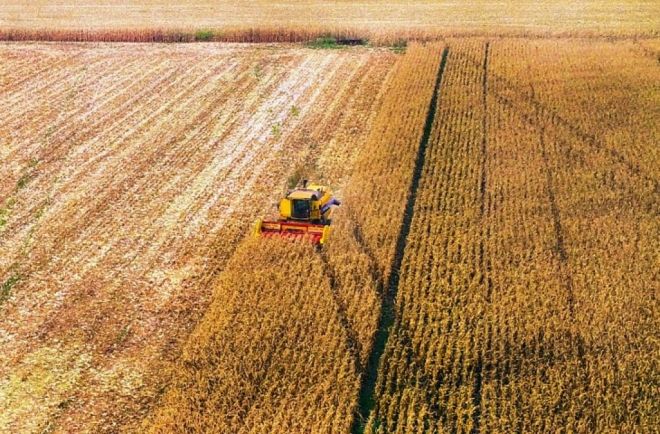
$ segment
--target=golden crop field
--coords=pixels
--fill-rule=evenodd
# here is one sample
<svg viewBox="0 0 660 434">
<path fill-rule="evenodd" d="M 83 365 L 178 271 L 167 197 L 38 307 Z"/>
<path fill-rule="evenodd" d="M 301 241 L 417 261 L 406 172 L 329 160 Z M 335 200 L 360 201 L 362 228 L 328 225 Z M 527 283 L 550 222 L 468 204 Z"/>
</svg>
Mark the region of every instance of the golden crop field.
<svg viewBox="0 0 660 434">
<path fill-rule="evenodd" d="M 485 33 L 492 34 L 544 34 L 657 36 L 660 25 L 660 5 L 655 0 L 628 0 L 616 2 L 600 0 L 509 1 L 478 0 L 466 2 L 447 0 L 384 1 L 374 0 L 292 0 L 186 1 L 142 0 L 131 2 L 112 0 L 4 0 L 0 13 L 0 38 L 47 38 L 132 40 L 173 40 L 195 38 L 196 32 L 204 39 L 263 42 L 271 41 L 296 41 L 328 32 L 375 41 L 384 40 L 389 42 L 400 37 L 424 37 L 441 35 Z"/>
<path fill-rule="evenodd" d="M 660 176 L 660 8 L 652 1 L 523 2 L 373 1 L 201 2 L 7 1 L 0 8 L 0 279 L 0 433 L 306 433 L 655 432 L 660 424 L 659 356 Z M 331 237 L 325 246 L 252 236 L 255 219 L 276 216 L 275 202 L 302 177 L 331 187 L 342 203 L 333 213 Z"/>
<path fill-rule="evenodd" d="M 648 432 L 656 425 L 657 317 L 655 270 L 659 237 L 657 171 L 657 61 L 633 42 L 491 40 L 449 39 L 443 44 L 410 46 L 392 73 L 382 105 L 344 191 L 344 204 L 337 214 L 336 235 L 320 254 L 304 246 L 276 243 L 247 240 L 224 270 L 209 311 L 185 345 L 182 358 L 172 368 L 168 390 L 142 427 L 151 432 L 544 432 L 565 429 L 578 432 Z M 623 100 L 635 115 L 614 110 Z M 630 86 L 617 92 L 616 84 L 623 80 Z M 512 66 L 510 53 L 516 53 L 521 61 Z"/>
<path fill-rule="evenodd" d="M 659 412 L 655 382 L 658 370 L 657 264 L 660 233 L 658 190 L 659 160 L 658 145 L 658 63 L 629 43 L 618 44 L 571 41 L 471 40 L 448 40 L 449 54 L 439 96 L 439 105 L 423 166 L 394 306 L 395 318 L 378 374 L 375 407 L 368 420 L 367 432 L 651 432 L 657 425 Z"/>
</svg>

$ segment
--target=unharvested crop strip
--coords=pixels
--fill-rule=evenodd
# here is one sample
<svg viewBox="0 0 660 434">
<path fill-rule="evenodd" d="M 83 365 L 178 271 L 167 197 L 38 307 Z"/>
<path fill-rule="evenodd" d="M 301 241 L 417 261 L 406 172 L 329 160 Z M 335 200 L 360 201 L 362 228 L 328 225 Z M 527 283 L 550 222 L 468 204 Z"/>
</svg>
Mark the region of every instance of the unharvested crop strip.
<svg viewBox="0 0 660 434">
<path fill-rule="evenodd" d="M 390 329 L 394 322 L 394 305 L 399 283 L 399 276 L 413 216 L 416 198 L 426 154 L 427 147 L 437 109 L 439 91 L 446 64 L 449 48 L 445 47 L 443 52 L 426 118 L 423 132 L 419 146 L 401 226 L 397 240 L 390 274 L 382 296 L 381 310 L 373 346 L 365 369 L 361 377 L 361 383 L 358 398 L 358 413 L 353 421 L 352 428 L 352 433 L 363 433 L 364 425 L 375 405 L 375 390 L 381 356 L 383 355 L 389 335 Z"/>
</svg>

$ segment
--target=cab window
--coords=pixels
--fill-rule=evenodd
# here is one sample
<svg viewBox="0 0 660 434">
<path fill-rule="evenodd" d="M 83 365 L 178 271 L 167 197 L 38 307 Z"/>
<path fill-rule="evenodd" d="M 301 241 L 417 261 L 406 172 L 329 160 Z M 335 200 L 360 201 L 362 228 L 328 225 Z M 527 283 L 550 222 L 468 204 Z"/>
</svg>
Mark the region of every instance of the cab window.
<svg viewBox="0 0 660 434">
<path fill-rule="evenodd" d="M 310 217 L 311 205 L 309 200 L 299 199 L 295 199 L 291 202 L 293 202 L 292 213 L 292 218 L 297 219 L 309 219 Z"/>
</svg>

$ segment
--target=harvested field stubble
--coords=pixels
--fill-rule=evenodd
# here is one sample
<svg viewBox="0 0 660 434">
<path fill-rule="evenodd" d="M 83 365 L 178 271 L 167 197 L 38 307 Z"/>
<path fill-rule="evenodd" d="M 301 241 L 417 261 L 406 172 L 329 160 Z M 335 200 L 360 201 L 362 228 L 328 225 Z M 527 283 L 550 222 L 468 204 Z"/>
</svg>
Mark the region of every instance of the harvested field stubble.
<svg viewBox="0 0 660 434">
<path fill-rule="evenodd" d="M 179 341 L 187 336 L 208 305 L 213 282 L 256 217 L 269 210 L 293 169 L 310 160 L 311 153 L 320 165 L 331 160 L 333 171 L 323 175 L 340 186 L 349 172 L 381 97 L 383 84 L 397 56 L 385 50 L 350 49 L 328 52 L 288 47 L 241 47 L 212 44 L 203 46 L 48 44 L 0 45 L 2 87 L 0 131 L 0 301 L 0 430 L 39 431 L 48 427 L 65 431 L 100 431 L 134 427 L 167 379 L 161 373 L 163 366 L 178 356 Z"/>
</svg>

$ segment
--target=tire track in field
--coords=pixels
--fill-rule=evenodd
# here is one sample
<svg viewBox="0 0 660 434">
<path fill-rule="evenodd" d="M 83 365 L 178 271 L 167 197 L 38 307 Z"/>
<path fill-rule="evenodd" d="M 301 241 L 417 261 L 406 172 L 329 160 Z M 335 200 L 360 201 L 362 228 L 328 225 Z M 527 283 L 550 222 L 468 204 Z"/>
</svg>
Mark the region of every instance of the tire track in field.
<svg viewBox="0 0 660 434">
<path fill-rule="evenodd" d="M 489 236 L 486 219 L 487 186 L 488 182 L 488 113 L 488 73 L 490 46 L 490 42 L 485 43 L 482 69 L 482 133 L 480 179 L 480 210 L 479 215 L 481 230 L 479 245 L 479 265 L 481 269 L 482 283 L 486 285 L 487 293 L 486 302 L 490 304 L 492 297 L 491 265 L 486 253 L 486 241 Z M 479 351 L 474 372 L 475 378 L 475 383 L 472 395 L 474 409 L 472 413 L 472 433 L 480 433 L 482 408 L 483 362 L 483 354 L 491 351 L 491 337 L 489 332 L 485 347 Z"/>
<path fill-rule="evenodd" d="M 604 152 L 608 156 L 615 162 L 621 165 L 634 175 L 653 185 L 656 191 L 659 189 L 660 184 L 656 178 L 637 165 L 631 162 L 618 151 L 605 145 L 594 135 L 583 130 L 576 124 L 568 120 L 552 109 L 535 99 L 526 95 L 522 92 L 517 91 L 518 94 L 529 101 L 536 110 L 539 115 L 547 119 L 554 124 L 563 127 L 575 137 L 588 145 L 595 150 Z M 515 110 L 516 106 L 515 102 L 511 99 L 503 95 L 495 93 L 495 96 L 500 103 L 510 106 Z M 542 128 L 535 122 L 530 124 L 538 129 Z M 531 117 L 525 117 L 531 120 Z"/>
<path fill-rule="evenodd" d="M 496 101 L 509 109 L 524 122 L 530 126 L 540 134 L 542 133 L 547 136 L 549 134 L 543 125 L 541 119 L 532 115 L 527 114 L 522 111 L 509 99 L 501 96 L 496 93 L 492 94 Z M 575 145 L 569 142 L 569 139 L 554 135 L 553 140 L 556 143 L 567 149 L 571 149 Z M 641 173 L 637 175 L 635 173 L 628 170 L 632 175 L 640 177 L 651 185 L 653 185 L 653 191 L 657 194 L 660 190 L 660 184 L 655 183 L 653 179 L 646 177 Z M 637 195 L 637 191 L 620 184 L 617 184 L 616 188 L 621 189 L 631 196 Z M 616 164 L 617 160 L 612 162 Z M 624 164 L 623 168 L 627 169 Z"/>
<path fill-rule="evenodd" d="M 386 346 L 390 331 L 395 319 L 395 305 L 400 276 L 401 267 L 414 213 L 414 208 L 425 159 L 428 144 L 437 109 L 440 90 L 450 48 L 444 47 L 440 64 L 437 74 L 436 80 L 416 158 L 411 183 L 403 216 L 401 228 L 397 239 L 393 261 L 387 284 L 384 289 L 382 304 L 373 346 L 365 369 L 360 379 L 360 389 L 358 395 L 358 413 L 352 423 L 351 432 L 355 434 L 364 432 L 364 425 L 376 404 L 375 391 L 380 363 Z"/>
<path fill-rule="evenodd" d="M 595 150 L 603 151 L 610 158 L 624 167 L 631 173 L 654 185 L 656 191 L 660 190 L 660 184 L 654 176 L 648 173 L 642 168 L 630 161 L 622 154 L 618 151 L 602 143 L 596 135 L 584 130 L 577 123 L 566 118 L 554 108 L 538 99 L 535 95 L 529 95 L 525 92 L 521 90 L 518 84 L 502 75 L 490 72 L 493 79 L 501 83 L 512 92 L 531 105 L 537 112 L 537 119 L 544 118 L 555 124 L 564 128 L 575 137 L 588 145 Z M 516 110 L 517 106 L 514 100 L 494 90 L 492 95 L 501 103 L 507 105 Z M 525 117 L 531 120 L 530 124 L 539 129 L 540 127 L 537 122 L 533 122 L 532 117 Z M 475 60 L 466 56 L 464 57 L 477 66 L 481 66 Z"/>
<path fill-rule="evenodd" d="M 559 267 L 560 279 L 563 284 L 567 298 L 568 308 L 571 321 L 575 319 L 576 302 L 573 275 L 570 264 L 567 250 L 565 246 L 565 234 L 561 218 L 561 213 L 557 202 L 553 179 L 554 179 L 553 173 L 547 153 L 546 144 L 544 138 L 545 133 L 542 127 L 539 133 L 540 145 L 546 179 L 546 189 L 552 216 L 553 226 L 556 241 L 555 250 L 559 260 Z M 585 339 L 579 331 L 575 332 L 571 331 L 571 340 L 575 342 L 575 348 L 577 360 L 581 367 L 580 371 L 583 373 L 584 377 L 581 383 L 588 386 L 589 382 L 587 361 L 585 357 Z"/>
<path fill-rule="evenodd" d="M 543 190 L 546 197 L 549 211 L 548 220 L 552 227 L 552 237 L 554 241 L 551 255 L 557 258 L 556 272 L 558 285 L 566 296 L 566 306 L 570 320 L 574 320 L 576 307 L 573 277 L 570 267 L 568 251 L 566 247 L 566 238 L 555 186 L 555 174 L 553 168 L 553 162 L 548 152 L 546 124 L 547 120 L 543 118 L 543 113 L 537 110 L 532 116 L 517 109 L 517 106 L 501 100 L 500 95 L 493 93 L 494 100 L 510 111 L 512 116 L 520 118 L 523 123 L 531 127 L 531 131 L 537 132 L 539 140 L 537 150 L 540 154 L 541 172 L 545 182 Z M 584 338 L 579 334 L 571 331 L 569 339 L 575 343 L 575 356 L 583 372 L 587 373 L 587 364 L 585 356 L 585 345 Z M 516 362 L 506 361 L 503 378 L 507 379 L 520 375 L 521 361 Z M 516 399 L 516 408 L 523 409 L 523 404 Z M 534 86 L 530 84 L 532 98 L 536 94 Z M 551 353 L 547 358 L 547 363 L 554 363 Z M 512 346 L 509 342 L 505 342 L 506 347 L 505 354 Z M 585 377 L 583 384 L 588 384 L 588 378 Z M 489 332 L 488 339 L 492 338 Z M 517 340 L 514 334 L 513 341 Z M 567 393 L 572 393 L 569 388 Z M 519 426 L 520 431 L 523 426 Z"/>
</svg>

